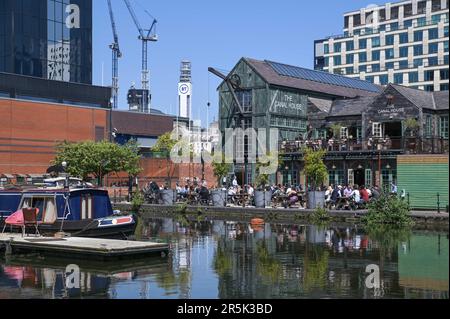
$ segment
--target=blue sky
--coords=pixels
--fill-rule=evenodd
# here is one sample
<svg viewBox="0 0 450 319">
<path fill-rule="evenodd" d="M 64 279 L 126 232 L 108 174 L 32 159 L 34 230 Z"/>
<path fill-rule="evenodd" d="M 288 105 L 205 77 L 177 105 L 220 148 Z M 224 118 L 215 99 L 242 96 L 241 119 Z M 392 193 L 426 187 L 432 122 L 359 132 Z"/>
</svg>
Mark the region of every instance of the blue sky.
<svg viewBox="0 0 450 319">
<path fill-rule="evenodd" d="M 313 41 L 329 35 L 341 34 L 343 26 L 343 13 L 359 9 L 373 3 L 384 3 L 379 1 L 361 0 L 318 0 L 310 1 L 280 0 L 276 1 L 260 0 L 229 0 L 225 1 L 205 0 L 177 1 L 171 0 L 159 1 L 131 0 L 143 27 L 150 27 L 152 20 L 143 13 L 143 7 L 158 19 L 157 30 L 159 42 L 149 44 L 149 63 L 152 94 L 152 107 L 171 114 L 176 114 L 178 109 L 177 87 L 181 60 L 186 59 L 192 61 L 194 90 L 193 99 L 193 119 L 200 119 L 206 127 L 206 107 L 208 98 L 211 102 L 210 121 L 218 115 L 218 96 L 216 90 L 221 81 L 207 72 L 208 67 L 212 66 L 222 70 L 231 70 L 241 57 L 248 57 L 271 60 L 311 68 L 313 67 Z M 140 88 L 141 52 L 141 42 L 137 40 L 138 32 L 123 1 L 113 0 L 113 5 L 123 57 L 120 61 L 120 90 L 119 109 L 127 109 L 126 94 L 133 80 Z M 111 85 L 111 52 L 108 46 L 112 41 L 112 34 L 106 0 L 94 0 L 93 41 L 94 45 L 94 84 L 102 85 L 102 64 L 104 86 Z"/>
</svg>

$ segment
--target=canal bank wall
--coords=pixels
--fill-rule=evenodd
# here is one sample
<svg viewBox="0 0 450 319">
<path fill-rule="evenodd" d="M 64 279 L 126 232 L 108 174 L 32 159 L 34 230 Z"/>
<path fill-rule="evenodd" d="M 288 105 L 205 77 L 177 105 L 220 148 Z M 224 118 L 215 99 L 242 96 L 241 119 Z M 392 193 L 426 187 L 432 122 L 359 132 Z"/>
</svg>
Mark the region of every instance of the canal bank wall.
<svg viewBox="0 0 450 319">
<path fill-rule="evenodd" d="M 301 209 L 288 209 L 258 208 L 248 207 L 244 208 L 240 207 L 218 207 L 196 206 L 188 206 L 181 212 L 179 206 L 156 205 L 142 205 L 140 212 L 141 218 L 164 217 L 175 217 L 181 214 L 185 215 L 191 219 L 200 218 L 242 221 L 250 221 L 255 218 L 261 218 L 268 222 L 288 222 L 290 223 L 309 222 L 311 216 L 315 210 Z M 411 215 L 417 227 L 423 228 L 436 227 L 448 229 L 449 221 L 449 214 L 445 213 L 412 211 Z M 339 211 L 328 211 L 334 223 L 349 223 L 356 224 L 360 222 L 361 217 L 368 213 L 366 210 L 354 211 Z M 131 210 L 131 204 L 113 204 L 114 209 L 126 212 Z"/>
</svg>

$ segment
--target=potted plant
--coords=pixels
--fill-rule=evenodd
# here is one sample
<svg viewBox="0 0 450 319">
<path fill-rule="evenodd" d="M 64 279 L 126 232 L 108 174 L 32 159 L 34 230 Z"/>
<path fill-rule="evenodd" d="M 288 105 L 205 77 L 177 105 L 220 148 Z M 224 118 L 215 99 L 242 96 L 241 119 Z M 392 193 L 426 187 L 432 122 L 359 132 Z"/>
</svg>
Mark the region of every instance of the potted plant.
<svg viewBox="0 0 450 319">
<path fill-rule="evenodd" d="M 218 182 L 217 185 L 217 189 L 211 191 L 212 200 L 215 207 L 222 207 L 226 206 L 227 190 L 220 187 L 222 179 L 227 176 L 231 168 L 231 164 L 227 163 L 224 158 L 221 163 L 216 161 L 212 163 L 214 175 L 216 176 Z"/>
<path fill-rule="evenodd" d="M 321 187 L 326 178 L 328 174 L 327 168 L 323 160 L 326 154 L 326 150 L 321 150 L 315 151 L 311 149 L 305 149 L 305 172 L 308 177 L 311 181 L 311 189 L 308 193 L 308 209 L 315 209 L 318 207 L 323 207 L 325 203 L 325 192 L 318 190 L 319 187 Z"/>
<path fill-rule="evenodd" d="M 272 192 L 266 188 L 269 184 L 269 175 L 265 173 L 265 167 L 270 165 L 271 163 L 267 165 L 260 162 L 257 162 L 256 169 L 257 177 L 255 181 L 256 186 L 255 195 L 255 206 L 258 208 L 264 208 L 270 205 L 272 196 Z M 271 161 L 270 155 L 268 160 Z"/>
</svg>

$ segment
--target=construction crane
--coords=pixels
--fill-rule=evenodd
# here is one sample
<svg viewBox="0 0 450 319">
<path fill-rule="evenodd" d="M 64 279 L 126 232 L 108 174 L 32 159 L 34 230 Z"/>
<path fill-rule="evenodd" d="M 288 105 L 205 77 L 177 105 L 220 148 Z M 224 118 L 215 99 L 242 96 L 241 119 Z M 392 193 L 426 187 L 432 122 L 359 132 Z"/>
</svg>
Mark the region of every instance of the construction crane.
<svg viewBox="0 0 450 319">
<path fill-rule="evenodd" d="M 112 106 L 113 110 L 118 108 L 118 103 L 119 81 L 119 74 L 118 61 L 122 56 L 122 54 L 119 46 L 119 42 L 116 25 L 115 21 L 112 7 L 111 0 L 107 0 L 112 29 L 114 42 L 109 46 L 112 51 L 112 95 L 113 101 Z"/>
<path fill-rule="evenodd" d="M 137 28 L 139 33 L 138 39 L 142 41 L 142 73 L 141 78 L 143 93 L 143 102 L 142 109 L 149 111 L 149 103 L 147 100 L 147 96 L 146 92 L 150 92 L 149 87 L 149 82 L 148 59 L 148 42 L 158 42 L 158 36 L 152 33 L 154 30 L 157 23 L 157 20 L 152 17 L 153 21 L 149 29 L 143 29 L 129 0 L 124 0 L 124 1 Z M 144 10 L 147 15 L 151 16 L 148 11 Z"/>
</svg>

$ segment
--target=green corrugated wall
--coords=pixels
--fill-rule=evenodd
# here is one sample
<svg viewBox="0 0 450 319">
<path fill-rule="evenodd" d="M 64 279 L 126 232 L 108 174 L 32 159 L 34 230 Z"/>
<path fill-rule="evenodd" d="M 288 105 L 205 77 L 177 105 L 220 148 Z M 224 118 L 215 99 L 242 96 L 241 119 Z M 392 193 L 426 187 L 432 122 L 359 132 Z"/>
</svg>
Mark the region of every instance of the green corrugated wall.
<svg viewBox="0 0 450 319">
<path fill-rule="evenodd" d="M 398 188 L 400 193 L 403 188 L 409 195 L 411 208 L 415 208 L 437 210 L 437 195 L 439 192 L 440 198 L 440 203 L 441 211 L 445 211 L 449 201 L 449 177 L 448 156 L 430 156 L 425 155 L 421 156 L 399 156 L 398 161 Z"/>
</svg>

